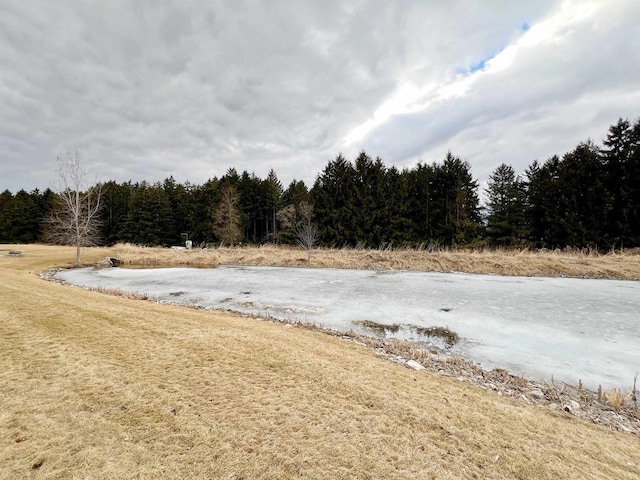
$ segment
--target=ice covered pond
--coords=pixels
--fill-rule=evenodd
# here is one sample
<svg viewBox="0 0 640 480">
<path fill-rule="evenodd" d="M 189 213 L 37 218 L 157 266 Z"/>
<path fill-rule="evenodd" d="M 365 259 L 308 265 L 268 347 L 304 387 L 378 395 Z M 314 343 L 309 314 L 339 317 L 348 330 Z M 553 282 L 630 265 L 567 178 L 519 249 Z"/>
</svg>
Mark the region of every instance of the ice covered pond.
<svg viewBox="0 0 640 480">
<path fill-rule="evenodd" d="M 584 279 L 512 277 L 450 273 L 404 272 L 264 267 L 221 267 L 209 269 L 182 268 L 139 269 L 119 268 L 66 270 L 57 275 L 67 283 L 92 287 L 102 287 L 145 293 L 159 300 L 266 315 L 286 319 L 308 321 L 331 329 L 399 337 L 427 343 L 434 340 L 419 333 L 421 328 L 446 327 L 461 338 L 449 351 L 480 364 L 485 369 L 504 368 L 513 373 L 535 379 L 555 379 L 577 384 L 579 379 L 589 388 L 631 387 L 635 373 L 640 371 L 640 282 Z M 363 321 L 394 326 L 386 330 L 372 330 L 363 326 Z"/>
</svg>

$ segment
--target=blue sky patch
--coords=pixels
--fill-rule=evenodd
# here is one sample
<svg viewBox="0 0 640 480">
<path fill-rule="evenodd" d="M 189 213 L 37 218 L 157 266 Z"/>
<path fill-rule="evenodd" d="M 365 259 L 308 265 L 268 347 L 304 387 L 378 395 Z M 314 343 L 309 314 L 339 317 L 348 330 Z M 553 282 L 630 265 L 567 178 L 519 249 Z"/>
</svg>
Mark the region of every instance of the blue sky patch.
<svg viewBox="0 0 640 480">
<path fill-rule="evenodd" d="M 465 74 L 470 74 L 474 73 L 478 71 L 483 71 L 485 68 L 487 63 L 501 52 L 504 48 L 494 54 L 488 56 L 473 64 L 462 67 L 458 67 L 455 71 L 456 75 Z M 523 22 L 520 28 L 521 32 L 525 32 L 529 30 L 532 26 L 527 22 Z"/>
<path fill-rule="evenodd" d="M 485 69 L 487 63 L 498 54 L 490 55 L 482 59 L 475 63 L 462 67 L 456 68 L 455 72 L 457 75 L 464 74 L 471 74 Z"/>
<path fill-rule="evenodd" d="M 471 65 L 468 70 L 471 74 L 477 71 L 482 70 L 485 68 L 486 61 L 487 61 L 494 57 L 489 57 L 480 61 L 474 65 Z"/>
</svg>

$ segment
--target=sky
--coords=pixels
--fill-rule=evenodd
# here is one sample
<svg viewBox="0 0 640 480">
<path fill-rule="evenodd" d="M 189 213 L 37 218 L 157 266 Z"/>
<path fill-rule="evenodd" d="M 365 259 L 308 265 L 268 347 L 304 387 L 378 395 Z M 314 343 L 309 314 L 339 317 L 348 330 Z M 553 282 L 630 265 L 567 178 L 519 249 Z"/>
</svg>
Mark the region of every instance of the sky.
<svg viewBox="0 0 640 480">
<path fill-rule="evenodd" d="M 273 168 L 285 187 L 295 178 L 311 185 L 324 167 L 340 153 L 352 161 L 362 151 L 400 169 L 442 160 L 448 151 L 469 163 L 482 188 L 493 169 L 505 162 L 521 174 L 531 162 L 567 152 L 589 137 L 599 144 L 618 117 L 633 119 L 640 117 L 640 5 L 637 0 L 537 0 L 533 1 L 345 0 L 91 0 L 0 0 L 0 191 L 56 187 L 56 157 L 78 151 L 92 181 L 161 181 L 168 177 L 200 184 L 231 169 L 253 172 L 263 179 Z"/>
</svg>

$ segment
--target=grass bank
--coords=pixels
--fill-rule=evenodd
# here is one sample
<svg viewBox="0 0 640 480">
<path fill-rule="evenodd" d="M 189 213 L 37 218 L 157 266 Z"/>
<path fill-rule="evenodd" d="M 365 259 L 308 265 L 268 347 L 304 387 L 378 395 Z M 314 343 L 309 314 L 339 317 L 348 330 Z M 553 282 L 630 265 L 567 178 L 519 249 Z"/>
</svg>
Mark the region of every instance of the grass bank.
<svg viewBox="0 0 640 480">
<path fill-rule="evenodd" d="M 407 249 L 391 250 L 322 249 L 314 250 L 308 262 L 306 252 L 297 248 L 282 246 L 243 247 L 229 248 L 182 250 L 140 247 L 128 244 L 119 244 L 114 247 L 115 255 L 129 265 L 177 265 L 214 266 L 218 264 L 235 264 L 267 266 L 306 266 L 318 268 L 345 268 L 349 269 L 402 270 L 445 272 L 458 272 L 482 274 L 497 274 L 515 276 L 532 276 L 623 279 L 628 280 L 640 280 L 640 252 L 598 254 L 593 252 L 569 251 L 485 250 L 449 250 L 434 252 Z"/>
<path fill-rule="evenodd" d="M 75 256 L 71 248 L 20 245 L 23 257 L 0 256 L 0 478 L 464 478 L 525 479 L 586 478 L 638 478 L 640 471 L 640 443 L 637 436 L 612 431 L 566 414 L 517 402 L 458 381 L 390 363 L 370 349 L 323 334 L 224 313 L 196 310 L 118 297 L 43 281 L 36 273 L 55 266 L 70 266 Z M 84 261 L 98 261 L 115 252 L 105 249 L 84 250 Z"/>
</svg>

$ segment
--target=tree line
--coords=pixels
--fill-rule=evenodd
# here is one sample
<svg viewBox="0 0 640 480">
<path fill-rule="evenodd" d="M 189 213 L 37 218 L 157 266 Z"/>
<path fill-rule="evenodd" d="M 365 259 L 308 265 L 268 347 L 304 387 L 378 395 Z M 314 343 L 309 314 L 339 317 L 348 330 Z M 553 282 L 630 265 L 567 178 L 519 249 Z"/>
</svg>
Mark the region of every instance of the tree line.
<svg viewBox="0 0 640 480">
<path fill-rule="evenodd" d="M 232 167 L 221 178 L 213 178 L 201 185 L 176 182 L 172 176 L 158 183 L 107 182 L 100 185 L 101 196 L 98 237 L 107 245 L 122 241 L 148 245 L 180 245 L 188 238 L 196 245 L 279 242 L 295 242 L 301 235 L 290 230 L 292 224 L 312 226 L 313 239 L 326 246 L 376 248 L 388 246 L 446 245 L 469 246 L 508 246 L 546 248 L 578 247 L 615 248 L 640 246 L 640 118 L 634 122 L 621 119 L 611 127 L 601 145 L 586 140 L 561 157 L 554 155 L 542 163 L 535 161 L 519 175 L 507 164 L 499 165 L 490 176 L 485 191 L 487 205 L 481 206 L 478 182 L 472 175 L 470 164 L 449 152 L 441 162 L 419 163 L 414 167 L 400 170 L 362 152 L 353 162 L 340 155 L 327 163 L 310 188 L 302 181 L 293 180 L 285 189 L 273 169 L 264 179 L 246 171 L 240 174 Z M 15 195 L 6 190 L 0 194 L 0 243 L 31 243 L 47 238 L 47 221 L 58 207 L 59 194 L 49 190 L 36 191 L 19 190 Z M 297 212 L 307 216 L 294 221 L 292 215 Z"/>
</svg>

